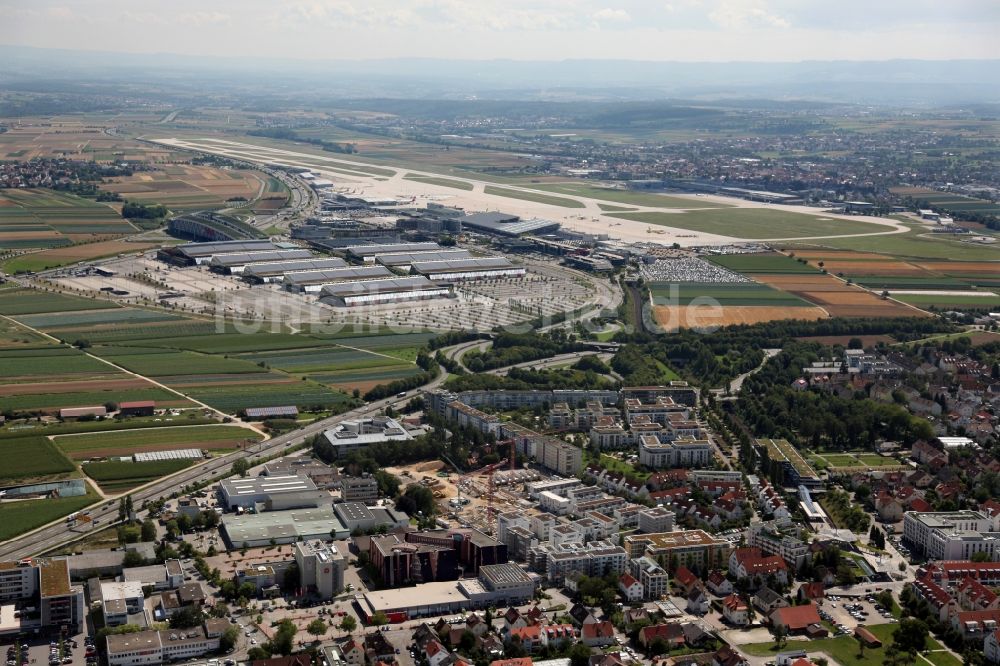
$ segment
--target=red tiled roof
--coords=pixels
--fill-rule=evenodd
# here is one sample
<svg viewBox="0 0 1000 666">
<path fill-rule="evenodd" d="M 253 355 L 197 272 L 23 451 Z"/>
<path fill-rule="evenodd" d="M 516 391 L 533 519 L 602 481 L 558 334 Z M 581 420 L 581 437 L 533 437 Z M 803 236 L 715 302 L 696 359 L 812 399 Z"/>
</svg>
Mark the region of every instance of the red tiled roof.
<svg viewBox="0 0 1000 666">
<path fill-rule="evenodd" d="M 516 636 L 522 640 L 536 640 L 540 638 L 541 632 L 541 625 L 530 625 L 523 627 L 515 627 L 510 630 L 511 637 Z"/>
<path fill-rule="evenodd" d="M 612 638 L 614 635 L 614 626 L 608 621 L 603 621 L 584 625 L 582 631 L 583 638 Z"/>
<path fill-rule="evenodd" d="M 639 582 L 635 577 L 630 574 L 626 572 L 621 575 L 620 580 L 621 585 L 627 589 Z"/>
<path fill-rule="evenodd" d="M 694 584 L 698 581 L 698 577 L 685 566 L 681 565 L 676 571 L 674 575 L 676 580 L 682 585 L 686 587 Z"/>
<path fill-rule="evenodd" d="M 797 606 L 790 606 L 776 609 L 772 614 L 772 618 L 777 616 L 779 623 L 785 625 L 788 629 L 793 631 L 803 629 L 811 624 L 819 624 L 821 621 L 815 606 L 811 603 Z"/>
</svg>

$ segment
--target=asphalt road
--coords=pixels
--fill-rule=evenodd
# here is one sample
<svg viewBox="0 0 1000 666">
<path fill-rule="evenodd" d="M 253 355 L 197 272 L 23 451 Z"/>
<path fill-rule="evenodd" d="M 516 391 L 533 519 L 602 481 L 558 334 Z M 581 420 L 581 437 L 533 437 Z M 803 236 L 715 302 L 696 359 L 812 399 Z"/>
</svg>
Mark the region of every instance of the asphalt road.
<svg viewBox="0 0 1000 666">
<path fill-rule="evenodd" d="M 234 461 L 240 458 L 247 458 L 252 461 L 271 456 L 290 446 L 296 445 L 317 434 L 345 420 L 371 415 L 396 402 L 408 399 L 441 385 L 447 377 L 447 373 L 442 372 L 435 380 L 419 388 L 406 392 L 405 397 L 392 396 L 310 424 L 296 431 L 273 438 L 239 451 L 225 455 L 150 484 L 131 493 L 134 503 L 137 508 L 145 501 L 166 498 L 183 486 L 207 481 L 229 471 Z M 9 561 L 40 554 L 75 541 L 92 531 L 114 523 L 118 518 L 118 500 L 110 500 L 91 508 L 90 515 L 94 522 L 88 527 L 68 528 L 65 519 L 53 522 L 34 531 L 0 544 L 0 560 Z"/>
</svg>

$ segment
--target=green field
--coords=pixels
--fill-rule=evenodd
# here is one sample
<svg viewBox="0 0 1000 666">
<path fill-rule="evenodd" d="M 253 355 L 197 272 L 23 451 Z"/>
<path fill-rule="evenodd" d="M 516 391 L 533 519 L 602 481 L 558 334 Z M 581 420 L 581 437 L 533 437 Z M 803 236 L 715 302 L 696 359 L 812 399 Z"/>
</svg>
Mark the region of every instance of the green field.
<svg viewBox="0 0 1000 666">
<path fill-rule="evenodd" d="M 709 261 L 723 267 L 739 273 L 752 274 L 817 274 L 819 270 L 807 264 L 802 263 L 791 257 L 780 254 L 732 254 L 730 255 L 714 255 L 703 257 Z"/>
<path fill-rule="evenodd" d="M 83 464 L 81 468 L 85 474 L 98 483 L 104 492 L 118 492 L 142 485 L 190 467 L 197 461 L 190 460 L 164 460 L 148 462 L 107 461 Z"/>
<path fill-rule="evenodd" d="M 968 290 L 973 287 L 969 282 L 950 277 L 937 277 L 933 276 L 921 277 L 887 276 L 871 276 L 867 277 L 860 277 L 853 280 L 858 284 L 873 289 L 887 288 L 894 289 L 960 290 Z"/>
<path fill-rule="evenodd" d="M 3 375 L 0 379 L 15 377 L 28 378 L 43 377 L 47 375 L 62 376 L 73 374 L 111 374 L 116 372 L 113 368 L 75 349 L 67 347 L 33 348 L 0 350 L 0 363 L 3 369 Z"/>
<path fill-rule="evenodd" d="M 692 209 L 703 208 L 731 208 L 728 204 L 709 202 L 702 199 L 671 196 L 649 192 L 644 192 L 607 188 L 584 184 L 562 183 L 564 184 L 533 184 L 529 186 L 536 189 L 586 197 L 611 202 L 639 206 L 666 208 Z"/>
<path fill-rule="evenodd" d="M 311 382 L 296 382 L 292 384 L 282 384 L 264 391 L 254 386 L 216 387 L 189 388 L 185 393 L 198 400 L 227 413 L 235 413 L 248 407 L 261 407 L 294 405 L 306 409 L 317 407 L 324 409 L 341 409 L 348 403 L 349 397 L 345 394 Z"/>
<path fill-rule="evenodd" d="M 890 293 L 893 299 L 920 307 L 929 306 L 936 306 L 942 308 L 950 308 L 956 306 L 963 306 L 989 308 L 1000 306 L 1000 296 L 991 292 L 977 292 L 987 294 L 982 296 L 976 296 L 971 292 L 967 295 L 941 294 L 902 294 Z"/>
<path fill-rule="evenodd" d="M 20 316 L 19 321 L 33 328 L 62 328 L 66 327 L 141 322 L 182 321 L 181 317 L 166 312 L 133 308 L 113 306 L 111 309 L 58 313 L 37 314 Z M 107 302 L 101 302 L 107 308 Z"/>
<path fill-rule="evenodd" d="M 858 659 L 858 640 L 849 635 L 822 639 L 813 639 L 808 641 L 788 640 L 780 650 L 775 642 L 740 645 L 739 650 L 753 657 L 772 657 L 780 651 L 803 649 L 809 654 L 824 653 L 842 666 L 881 666 L 885 657 L 885 649 L 892 641 L 892 635 L 898 624 L 878 624 L 865 627 L 883 642 L 883 647 L 865 649 L 863 658 Z M 927 645 L 933 655 L 942 654 L 943 647 L 932 637 L 928 637 Z M 958 660 L 951 659 L 933 663 L 937 666 L 958 666 Z"/>
<path fill-rule="evenodd" d="M 39 499 L 0 503 L 0 542 L 32 530 L 98 502 L 101 498 L 88 483 L 88 491 L 86 495 L 78 497 Z"/>
<path fill-rule="evenodd" d="M 140 347 L 132 348 L 135 352 L 127 354 L 120 351 L 127 348 L 115 348 L 118 353 L 107 353 L 100 347 L 95 347 L 94 353 L 118 365 L 138 374 L 154 377 L 178 375 L 239 374 L 260 372 L 261 368 L 254 363 L 220 356 L 184 351 L 172 351 L 153 348 L 149 350 Z"/>
<path fill-rule="evenodd" d="M 858 221 L 829 218 L 821 215 L 803 214 L 765 208 L 735 208 L 718 210 L 712 209 L 691 211 L 680 213 L 653 212 L 617 213 L 610 215 L 617 218 L 738 238 L 757 239 L 772 239 L 886 232 L 888 227 Z"/>
<path fill-rule="evenodd" d="M 399 379 L 416 375 L 422 372 L 421 368 L 414 365 L 375 368 L 368 370 L 346 370 L 321 374 L 309 374 L 310 379 L 325 384 L 344 386 L 355 384 L 363 384 L 375 381 L 386 383 Z"/>
<path fill-rule="evenodd" d="M 486 186 L 484 190 L 485 194 L 530 201 L 543 204 L 568 208 L 585 208 L 584 204 L 576 200 L 527 191 L 515 190 L 494 186 Z"/>
<path fill-rule="evenodd" d="M 53 475 L 75 472 L 75 466 L 52 443 L 48 438 L 36 435 L 26 435 L 19 437 L 0 440 L 0 455 L 6 462 L 0 470 L 0 478 L 5 481 L 13 479 L 33 479 Z"/>
<path fill-rule="evenodd" d="M 823 239 L 812 243 L 802 242 L 801 246 L 820 247 L 878 253 L 903 258 L 951 260 L 960 261 L 1000 261 L 1000 245 L 984 245 L 926 234 L 922 228 L 912 228 L 907 233 L 865 237 Z M 794 247 L 794 243 L 786 243 L 783 247 Z"/>
<path fill-rule="evenodd" d="M 133 232 L 134 228 L 110 206 L 67 193 L 44 189 L 0 189 L 0 200 L 5 200 L 0 207 L 0 249 L 47 248 L 72 244 L 73 240 L 64 234 L 82 234 L 123 235 Z M 12 259 L 5 267 L 8 272 L 32 269 L 34 260 L 29 255 Z M 24 237 L 26 233 L 34 236 Z"/>
<path fill-rule="evenodd" d="M 225 425 L 205 425 L 201 426 L 153 428 L 127 431 L 105 432 L 58 436 L 54 439 L 59 449 L 72 457 L 82 459 L 95 454 L 100 457 L 112 455 L 125 455 L 138 451 L 151 451 L 181 448 L 236 448 L 235 443 L 247 440 L 259 441 L 262 437 L 254 431 L 239 426 Z M 234 445 L 218 447 L 220 443 Z"/>
<path fill-rule="evenodd" d="M 112 303 L 54 293 L 48 293 L 31 289 L 12 289 L 0 291 L 0 315 L 20 315 L 53 312 L 61 312 L 85 310 L 100 310 L 118 307 Z"/>
<path fill-rule="evenodd" d="M 66 407 L 84 407 L 102 405 L 107 402 L 117 402 L 123 400 L 132 400 L 136 401 L 153 400 L 160 406 L 191 407 L 191 403 L 185 399 L 161 388 L 155 387 L 147 389 L 137 389 L 81 392 L 71 393 L 48 393 L 14 396 L 0 396 L 0 411 L 25 411 L 40 410 L 53 411 Z"/>
<path fill-rule="evenodd" d="M 439 177 L 425 176 L 413 174 L 406 174 L 403 179 L 422 183 L 443 186 L 468 191 L 473 190 L 473 184 L 468 182 Z"/>
<path fill-rule="evenodd" d="M 766 285 L 755 283 L 654 283 L 648 285 L 655 305 L 688 305 L 695 299 L 713 299 L 721 305 L 746 306 L 805 306 L 812 307 L 812 304 L 790 293 L 774 289 Z"/>
</svg>

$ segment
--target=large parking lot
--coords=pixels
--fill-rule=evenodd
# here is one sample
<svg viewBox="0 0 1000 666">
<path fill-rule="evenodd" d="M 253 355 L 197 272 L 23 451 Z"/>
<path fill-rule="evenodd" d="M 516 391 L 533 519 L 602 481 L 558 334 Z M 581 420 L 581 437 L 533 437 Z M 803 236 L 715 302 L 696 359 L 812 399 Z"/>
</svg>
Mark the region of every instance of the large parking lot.
<svg viewBox="0 0 1000 666">
<path fill-rule="evenodd" d="M 882 624 L 896 621 L 889 611 L 880 605 L 874 595 L 876 591 L 872 588 L 874 594 L 858 597 L 851 597 L 836 595 L 831 595 L 820 602 L 819 611 L 821 618 L 836 626 L 839 634 L 852 633 L 856 626 L 870 624 Z"/>
</svg>

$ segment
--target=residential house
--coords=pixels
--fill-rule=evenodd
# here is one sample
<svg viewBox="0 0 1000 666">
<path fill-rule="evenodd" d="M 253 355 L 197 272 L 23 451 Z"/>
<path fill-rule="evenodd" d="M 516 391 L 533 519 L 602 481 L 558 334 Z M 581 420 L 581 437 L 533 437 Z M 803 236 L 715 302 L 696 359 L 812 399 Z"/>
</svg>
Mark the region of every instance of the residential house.
<svg viewBox="0 0 1000 666">
<path fill-rule="evenodd" d="M 810 603 L 797 606 L 788 606 L 775 609 L 770 613 L 769 618 L 773 627 L 784 627 L 788 635 L 805 634 L 812 638 L 825 636 L 828 632 L 822 625 L 815 604 Z"/>
<path fill-rule="evenodd" d="M 701 580 L 685 566 L 681 565 L 674 573 L 674 583 L 678 588 L 679 592 L 686 596 L 696 587 L 701 587 Z"/>
<path fill-rule="evenodd" d="M 735 626 L 747 626 L 750 622 L 750 610 L 746 602 L 738 594 L 731 594 L 722 601 L 722 610 L 723 616 L 728 623 Z"/>
<path fill-rule="evenodd" d="M 753 606 L 762 614 L 769 617 L 773 611 L 777 609 L 789 606 L 788 601 L 781 595 L 770 588 L 765 586 L 760 589 L 753 595 L 752 600 Z"/>
<path fill-rule="evenodd" d="M 602 621 L 583 625 L 581 633 L 581 641 L 589 647 L 603 647 L 611 645 L 615 642 L 615 630 L 613 625 L 608 621 Z"/>
<path fill-rule="evenodd" d="M 630 602 L 635 602 L 643 600 L 643 585 L 633 576 L 627 572 L 622 574 L 619 580 L 619 587 L 626 600 Z"/>
<path fill-rule="evenodd" d="M 682 626 L 675 623 L 673 624 L 659 624 L 642 628 L 639 633 L 638 640 L 640 644 L 648 651 L 649 647 L 657 640 L 662 640 L 671 649 L 679 648 L 685 646 L 685 638 Z"/>
<path fill-rule="evenodd" d="M 687 603 L 686 608 L 689 613 L 696 615 L 702 615 L 708 612 L 710 605 L 709 599 L 704 589 L 700 586 L 692 589 L 687 596 Z"/>
<path fill-rule="evenodd" d="M 734 588 L 732 583 L 724 573 L 720 570 L 713 570 L 709 575 L 706 581 L 706 585 L 709 591 L 718 596 L 723 597 L 732 593 Z"/>
</svg>

